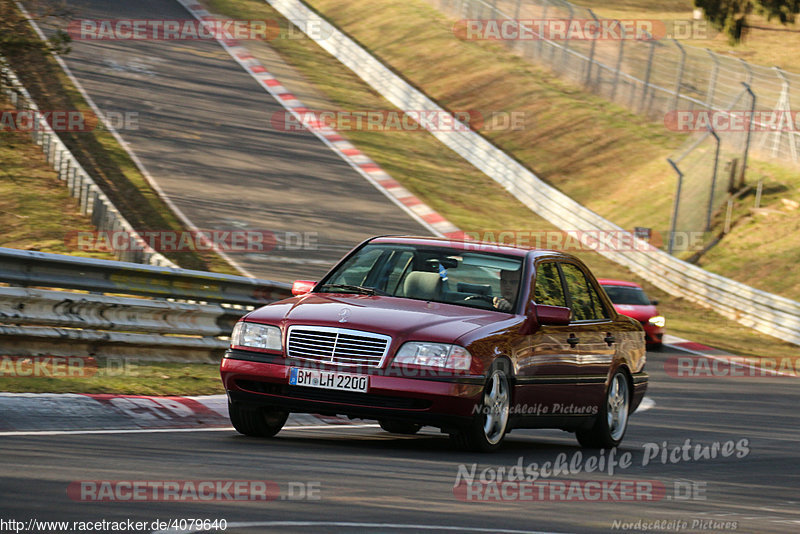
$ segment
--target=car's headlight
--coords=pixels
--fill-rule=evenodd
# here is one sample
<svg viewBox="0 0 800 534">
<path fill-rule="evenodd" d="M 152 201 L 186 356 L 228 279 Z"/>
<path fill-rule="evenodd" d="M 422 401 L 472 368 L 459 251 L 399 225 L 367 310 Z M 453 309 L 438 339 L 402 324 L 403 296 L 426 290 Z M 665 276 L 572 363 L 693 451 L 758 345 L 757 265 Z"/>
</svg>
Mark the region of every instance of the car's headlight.
<svg viewBox="0 0 800 534">
<path fill-rule="evenodd" d="M 648 321 L 651 324 L 657 327 L 664 327 L 665 325 L 665 317 L 658 315 L 660 316 L 655 316 L 650 318 Z"/>
<path fill-rule="evenodd" d="M 471 354 L 464 348 L 458 345 L 418 342 L 406 342 L 399 350 L 394 359 L 395 363 L 408 364 L 457 370 L 469 370 L 471 363 Z"/>
<path fill-rule="evenodd" d="M 278 351 L 282 350 L 281 332 L 278 327 L 244 322 L 239 321 L 235 326 L 231 335 L 231 346 L 238 346 L 263 349 L 274 350 Z"/>
</svg>

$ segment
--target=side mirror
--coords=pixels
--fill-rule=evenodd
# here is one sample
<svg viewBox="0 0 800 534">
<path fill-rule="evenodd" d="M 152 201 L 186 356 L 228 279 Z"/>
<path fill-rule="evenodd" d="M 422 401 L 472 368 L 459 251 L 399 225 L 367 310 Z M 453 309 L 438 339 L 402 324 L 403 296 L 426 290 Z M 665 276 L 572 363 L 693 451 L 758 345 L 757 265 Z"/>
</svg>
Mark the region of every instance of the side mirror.
<svg viewBox="0 0 800 534">
<path fill-rule="evenodd" d="M 557 306 L 541 305 L 536 305 L 535 310 L 537 321 L 540 325 L 568 325 L 570 321 L 571 312 L 570 308 Z"/>
<path fill-rule="evenodd" d="M 658 305 L 659 301 L 660 300 L 655 299 L 651 299 L 650 302 L 651 305 Z"/>
<path fill-rule="evenodd" d="M 293 296 L 298 296 L 303 295 L 309 293 L 313 289 L 317 282 L 316 281 L 298 280 L 294 282 L 291 291 Z"/>
</svg>

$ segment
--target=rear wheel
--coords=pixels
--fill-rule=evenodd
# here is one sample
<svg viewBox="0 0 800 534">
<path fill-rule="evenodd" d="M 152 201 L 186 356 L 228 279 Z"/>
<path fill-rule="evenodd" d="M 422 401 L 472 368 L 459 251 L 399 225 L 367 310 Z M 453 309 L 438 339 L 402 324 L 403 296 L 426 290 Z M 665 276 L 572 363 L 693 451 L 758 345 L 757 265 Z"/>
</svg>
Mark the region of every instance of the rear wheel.
<svg viewBox="0 0 800 534">
<path fill-rule="evenodd" d="M 412 435 L 417 433 L 422 427 L 422 425 L 403 421 L 391 420 L 380 420 L 379 423 L 380 427 L 384 430 L 391 433 Z"/>
<path fill-rule="evenodd" d="M 490 452 L 499 448 L 506 432 L 509 417 L 511 397 L 510 383 L 507 375 L 503 370 L 493 367 L 485 385 L 482 401 L 478 408 L 478 412 L 471 423 L 454 436 L 457 444 L 463 448 L 480 452 Z"/>
<path fill-rule="evenodd" d="M 228 405 L 230 420 L 235 429 L 240 433 L 248 436 L 259 437 L 272 437 L 278 433 L 284 425 L 290 413 L 273 408 L 261 407 L 253 407 L 229 402 Z"/>
<path fill-rule="evenodd" d="M 605 401 L 593 426 L 587 430 L 580 430 L 575 434 L 581 446 L 588 448 L 610 448 L 618 446 L 621 442 L 626 431 L 629 414 L 630 400 L 630 390 L 627 375 L 622 371 L 617 371 L 613 376 L 608 388 Z"/>
</svg>

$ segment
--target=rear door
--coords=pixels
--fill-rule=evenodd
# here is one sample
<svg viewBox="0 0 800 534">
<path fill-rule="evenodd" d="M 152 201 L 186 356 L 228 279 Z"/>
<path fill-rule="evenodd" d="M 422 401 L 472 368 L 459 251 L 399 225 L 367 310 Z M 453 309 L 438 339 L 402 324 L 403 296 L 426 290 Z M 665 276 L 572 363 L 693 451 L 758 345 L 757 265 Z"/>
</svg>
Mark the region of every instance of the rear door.
<svg viewBox="0 0 800 534">
<path fill-rule="evenodd" d="M 534 408 L 536 413 L 527 415 L 554 415 L 575 396 L 575 366 L 578 350 L 568 342 L 569 336 L 578 331 L 571 325 L 545 325 L 540 327 L 533 333 L 522 338 L 520 347 L 516 351 L 516 366 L 517 398 L 520 403 Z M 537 261 L 535 268 L 535 277 L 531 294 L 533 301 L 538 304 L 567 307 L 568 302 L 558 263 L 554 258 Z"/>
<path fill-rule="evenodd" d="M 595 279 L 584 266 L 563 260 L 559 265 L 564 281 L 568 306 L 572 310 L 570 328 L 570 334 L 578 338 L 571 341 L 575 348 L 573 365 L 576 378 L 576 394 L 575 403 L 587 406 L 598 406 L 604 397 L 605 385 L 609 369 L 614 357 L 616 342 L 612 314 L 601 297 Z"/>
</svg>

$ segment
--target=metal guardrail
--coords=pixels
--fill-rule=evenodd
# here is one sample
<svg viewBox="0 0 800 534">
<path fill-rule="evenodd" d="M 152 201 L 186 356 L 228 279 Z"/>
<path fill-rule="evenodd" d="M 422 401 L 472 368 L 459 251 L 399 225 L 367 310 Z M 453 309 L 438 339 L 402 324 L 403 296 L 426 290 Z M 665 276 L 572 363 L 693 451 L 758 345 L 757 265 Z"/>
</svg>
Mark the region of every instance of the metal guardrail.
<svg viewBox="0 0 800 534">
<path fill-rule="evenodd" d="M 11 355 L 76 355 L 124 356 L 147 359 L 216 361 L 229 343 L 220 337 L 228 336 L 236 320 L 250 309 L 290 296 L 290 284 L 259 279 L 189 270 L 0 248 L 0 282 L 10 285 L 0 288 L 0 352 Z"/>
<path fill-rule="evenodd" d="M 654 248 L 545 183 L 530 171 L 479 135 L 465 127 L 446 131 L 429 131 L 434 136 L 502 186 L 536 213 L 563 230 L 585 232 L 599 230 L 626 236 L 628 242 L 637 244 L 632 251 L 597 250 L 602 254 L 671 294 L 689 299 L 759 331 L 800 346 L 800 303 L 756 289 L 736 281 L 711 273 Z M 316 30 L 309 37 L 349 68 L 391 103 L 404 111 L 427 110 L 447 113 L 434 102 L 389 69 L 378 60 L 299 0 L 265 0 L 301 29 L 312 28 Z"/>
<path fill-rule="evenodd" d="M 153 250 L 119 211 L 77 160 L 43 116 L 39 108 L 4 58 L 0 55 L 0 89 L 9 99 L 11 103 L 18 111 L 31 113 L 33 117 L 31 135 L 34 142 L 41 147 L 48 163 L 57 173 L 60 180 L 65 181 L 71 196 L 77 199 L 82 213 L 90 217 L 93 225 L 100 231 L 121 231 L 141 245 L 130 250 L 121 250 L 116 253 L 120 260 L 174 267 L 178 267 L 163 255 Z"/>
</svg>

